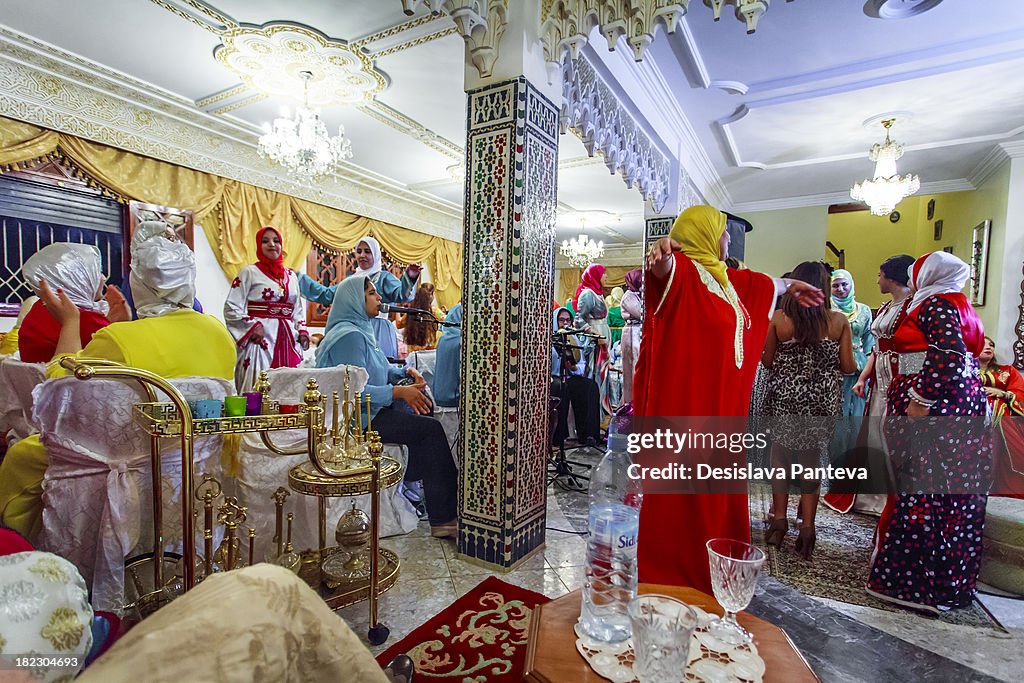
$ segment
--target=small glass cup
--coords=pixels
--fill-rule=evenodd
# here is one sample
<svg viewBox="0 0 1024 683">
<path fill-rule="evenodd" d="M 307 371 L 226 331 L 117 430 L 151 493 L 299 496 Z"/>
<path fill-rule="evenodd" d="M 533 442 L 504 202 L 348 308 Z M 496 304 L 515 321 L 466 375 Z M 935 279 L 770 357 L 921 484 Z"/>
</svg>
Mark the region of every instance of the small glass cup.
<svg viewBox="0 0 1024 683">
<path fill-rule="evenodd" d="M 688 605 L 673 597 L 656 594 L 645 594 L 632 599 L 627 607 L 631 622 L 635 660 L 633 666 L 634 675 L 640 683 L 678 683 L 684 680 L 689 656 L 691 637 L 697 623 L 697 615 Z"/>
<path fill-rule="evenodd" d="M 740 645 L 753 642 L 752 635 L 736 622 L 736 614 L 746 608 L 753 597 L 761 567 L 766 557 L 764 552 L 755 546 L 731 539 L 720 538 L 709 540 L 706 545 L 708 551 L 713 592 L 716 599 L 726 612 L 724 616 L 711 622 L 707 630 L 711 635 L 729 645 Z"/>
</svg>

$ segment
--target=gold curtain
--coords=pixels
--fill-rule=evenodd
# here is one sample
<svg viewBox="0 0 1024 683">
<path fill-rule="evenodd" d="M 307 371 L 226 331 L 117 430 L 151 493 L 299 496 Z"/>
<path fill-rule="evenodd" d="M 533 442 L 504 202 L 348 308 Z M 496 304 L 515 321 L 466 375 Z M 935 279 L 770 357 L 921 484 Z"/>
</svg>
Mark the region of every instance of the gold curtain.
<svg viewBox="0 0 1024 683">
<path fill-rule="evenodd" d="M 362 235 L 376 236 L 384 250 L 401 263 L 425 263 L 432 274 L 439 302 L 449 308 L 460 300 L 462 283 L 462 244 L 224 178 L 0 117 L 0 170 L 10 169 L 49 155 L 60 155 L 86 180 L 122 201 L 133 200 L 191 210 L 205 231 L 224 274 L 231 280 L 243 266 L 256 260 L 255 234 L 261 226 L 272 225 L 281 232 L 286 253 L 285 264 L 293 269 L 302 267 L 314 241 L 329 249 L 343 251 L 354 248 Z"/>
<path fill-rule="evenodd" d="M 574 295 L 583 275 L 583 269 L 566 268 L 562 269 L 558 285 L 558 293 L 557 300 L 561 305 Z M 635 266 L 606 266 L 605 293 L 609 294 L 613 288 L 618 286 L 625 287 L 625 274 L 631 270 L 640 269 L 640 265 Z"/>
</svg>

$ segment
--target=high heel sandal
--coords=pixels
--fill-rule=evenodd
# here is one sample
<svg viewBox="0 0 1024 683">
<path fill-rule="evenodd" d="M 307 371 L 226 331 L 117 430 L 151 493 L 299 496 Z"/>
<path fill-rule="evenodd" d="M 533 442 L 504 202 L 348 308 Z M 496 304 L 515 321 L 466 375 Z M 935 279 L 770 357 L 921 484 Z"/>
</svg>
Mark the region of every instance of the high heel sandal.
<svg viewBox="0 0 1024 683">
<path fill-rule="evenodd" d="M 800 529 L 798 537 L 795 542 L 794 551 L 805 560 L 810 560 L 816 541 L 816 531 L 814 527 L 809 527 L 805 526 Z"/>
<path fill-rule="evenodd" d="M 781 519 L 773 519 L 770 523 L 765 539 L 766 544 L 770 546 L 781 547 L 788 531 L 788 519 L 783 518 Z"/>
</svg>

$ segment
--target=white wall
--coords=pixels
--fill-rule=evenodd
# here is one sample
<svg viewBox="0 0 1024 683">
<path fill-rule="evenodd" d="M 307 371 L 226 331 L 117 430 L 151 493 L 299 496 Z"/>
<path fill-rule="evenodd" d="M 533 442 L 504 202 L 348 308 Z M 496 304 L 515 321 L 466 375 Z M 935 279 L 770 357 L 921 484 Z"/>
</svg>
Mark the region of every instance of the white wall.
<svg viewBox="0 0 1024 683">
<path fill-rule="evenodd" d="M 212 248 L 203 228 L 197 224 L 194 234 L 194 243 L 197 271 L 197 279 L 196 283 L 197 297 L 203 307 L 204 312 L 223 320 L 223 308 L 230 286 L 230 282 L 217 261 Z"/>
<path fill-rule="evenodd" d="M 791 270 L 802 261 L 822 260 L 827 239 L 827 206 L 744 213 L 742 217 L 750 221 L 754 230 L 746 235 L 744 262 L 748 267 L 777 277 Z"/>
<path fill-rule="evenodd" d="M 1005 235 L 1001 255 L 994 248 L 990 253 L 990 259 L 1002 259 L 1001 282 L 992 280 L 990 265 L 989 292 L 995 287 L 999 288 L 999 305 L 998 320 L 993 331 L 989 325 L 987 331 L 996 338 L 998 358 L 1003 362 L 1013 362 L 1013 344 L 1016 339 L 1016 325 L 1022 300 L 1022 268 L 1024 264 L 1024 158 L 1018 157 L 1011 160 L 1005 224 Z"/>
</svg>

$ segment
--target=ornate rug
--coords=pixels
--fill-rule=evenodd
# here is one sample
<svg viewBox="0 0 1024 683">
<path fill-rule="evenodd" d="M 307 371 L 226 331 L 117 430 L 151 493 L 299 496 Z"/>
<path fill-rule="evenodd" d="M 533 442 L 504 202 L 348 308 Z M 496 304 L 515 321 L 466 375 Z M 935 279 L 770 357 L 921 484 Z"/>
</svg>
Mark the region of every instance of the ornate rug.
<svg viewBox="0 0 1024 683">
<path fill-rule="evenodd" d="M 495 577 L 488 578 L 376 658 L 383 668 L 396 656 L 403 653 L 408 654 L 415 664 L 415 681 L 458 681 L 462 683 L 519 683 L 523 677 L 528 634 L 533 608 L 550 600 L 543 595 L 509 584 Z"/>
<path fill-rule="evenodd" d="M 793 550 L 798 531 L 795 518 L 795 495 L 790 498 L 790 530 L 781 548 L 765 546 L 765 523 L 771 502 L 771 488 L 764 486 L 751 486 L 749 493 L 752 542 L 768 552 L 765 568 L 772 576 L 807 595 L 899 613 L 912 613 L 897 606 L 868 595 L 864 588 L 869 573 L 872 540 L 877 518 L 855 513 L 842 515 L 820 504 L 816 516 L 817 540 L 811 561 L 802 560 Z M 944 623 L 1007 632 L 976 599 L 968 608 L 948 611 L 935 618 Z"/>
</svg>

